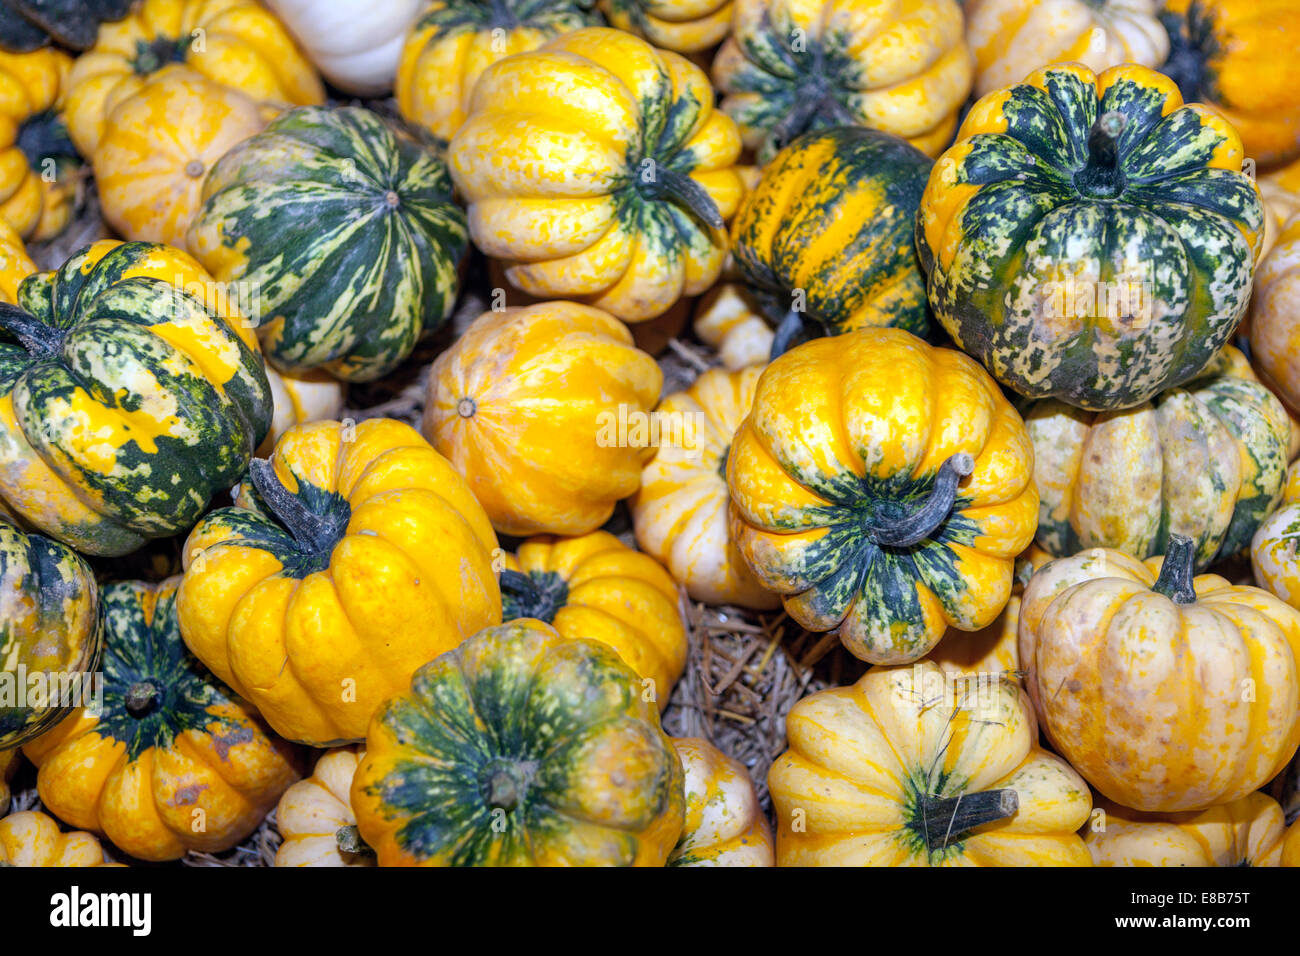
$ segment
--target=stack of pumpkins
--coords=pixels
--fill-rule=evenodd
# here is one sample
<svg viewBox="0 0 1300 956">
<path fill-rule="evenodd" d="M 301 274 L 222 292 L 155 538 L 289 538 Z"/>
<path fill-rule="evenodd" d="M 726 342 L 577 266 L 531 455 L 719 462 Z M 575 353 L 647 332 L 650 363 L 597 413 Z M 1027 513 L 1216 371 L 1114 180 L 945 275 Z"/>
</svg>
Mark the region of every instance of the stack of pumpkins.
<svg viewBox="0 0 1300 956">
<path fill-rule="evenodd" d="M 0 818 L 0 863 L 93 866 L 111 856 L 158 862 L 236 847 L 276 809 L 280 865 L 1300 865 L 1300 806 L 1286 773 L 1300 739 L 1300 470 L 1300 243 L 1300 90 L 1277 55 L 1300 36 L 1300 0 L 893 0 L 396 0 L 318 4 L 299 0 L 0 0 L 0 781 L 30 759 L 44 812 Z M 785 714 L 789 746 L 768 774 L 776 838 L 745 767 L 702 740 L 666 736 L 659 717 L 689 658 L 683 600 L 786 615 L 873 665 L 856 684 L 811 694 Z M 429 340 L 447 344 L 428 370 L 421 427 L 376 415 L 343 418 L 347 387 L 395 378 Z M 688 313 L 721 362 L 670 396 L 643 329 L 672 337 Z M 41 273 L 24 248 L 65 230 L 92 186 L 113 233 Z M 490 310 L 447 337 L 463 281 L 482 263 L 496 283 Z M 120 558 L 174 538 L 182 561 L 160 580 L 122 580 Z M 395 111 L 328 104 L 322 75 L 342 95 L 395 95 Z M 637 549 L 602 528 L 626 500 Z"/>
</svg>

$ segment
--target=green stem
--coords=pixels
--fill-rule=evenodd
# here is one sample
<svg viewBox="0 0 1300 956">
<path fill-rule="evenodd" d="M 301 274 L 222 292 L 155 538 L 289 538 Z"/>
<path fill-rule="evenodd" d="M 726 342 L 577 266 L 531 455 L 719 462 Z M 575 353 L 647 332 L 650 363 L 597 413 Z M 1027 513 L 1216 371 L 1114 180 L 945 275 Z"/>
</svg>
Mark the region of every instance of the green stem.
<svg viewBox="0 0 1300 956">
<path fill-rule="evenodd" d="M 920 797 L 919 808 L 923 826 L 923 833 L 928 849 L 933 853 L 959 841 L 967 832 L 980 826 L 1012 816 L 1019 810 L 1018 791 L 1008 788 L 962 794 L 945 798 L 941 798 L 926 794 Z"/>
<path fill-rule="evenodd" d="M 962 452 L 949 457 L 940 467 L 932 490 L 922 505 L 912 512 L 901 517 L 876 518 L 869 529 L 869 537 L 878 545 L 901 548 L 908 547 L 926 539 L 947 519 L 955 504 L 957 488 L 961 479 L 972 472 L 975 459 L 968 453 Z"/>
<path fill-rule="evenodd" d="M 252 484 L 266 505 L 291 534 L 301 549 L 317 556 L 327 557 L 342 536 L 346 526 L 346 517 L 336 515 L 322 516 L 308 509 L 299 496 L 289 491 L 279 479 L 270 460 L 253 458 L 249 465 Z"/>
<path fill-rule="evenodd" d="M 1123 191 L 1126 181 L 1119 163 L 1119 140 L 1128 124 L 1128 117 L 1120 111 L 1110 111 L 1099 116 L 1090 131 L 1088 142 L 1088 158 L 1084 167 L 1075 175 L 1075 186 L 1083 193 L 1091 197 L 1106 198 L 1117 196 Z"/>
<path fill-rule="evenodd" d="M 769 361 L 774 360 L 786 352 L 800 338 L 805 330 L 804 315 L 800 312 L 791 308 L 782 318 L 776 327 L 770 354 Z"/>
<path fill-rule="evenodd" d="M 0 328 L 12 334 L 28 352 L 38 356 L 55 355 L 60 353 L 67 331 L 49 326 L 23 310 L 7 303 L 0 303 Z"/>
<path fill-rule="evenodd" d="M 151 681 L 141 681 L 131 684 L 128 689 L 125 701 L 126 710 L 132 716 L 138 718 L 145 716 L 152 711 L 158 699 L 158 689 Z"/>
<path fill-rule="evenodd" d="M 361 838 L 358 827 L 354 825 L 347 825 L 339 828 L 336 832 L 336 842 L 340 851 L 344 853 L 357 854 L 373 854 L 372 848 Z"/>
<path fill-rule="evenodd" d="M 715 202 L 705 189 L 687 175 L 667 168 L 662 165 L 656 165 L 653 178 L 646 192 L 651 199 L 665 196 L 683 206 L 693 215 L 710 228 L 719 231 L 726 227 Z"/>
<path fill-rule="evenodd" d="M 567 583 L 557 574 L 524 574 L 507 568 L 499 575 L 499 584 L 503 600 L 503 617 L 506 621 L 521 618 L 534 618 L 551 624 L 557 612 L 565 604 L 568 594 Z"/>
<path fill-rule="evenodd" d="M 1193 583 L 1196 546 L 1192 538 L 1171 533 L 1159 576 L 1152 589 L 1178 604 L 1188 604 L 1196 602 L 1196 595 Z"/>
</svg>

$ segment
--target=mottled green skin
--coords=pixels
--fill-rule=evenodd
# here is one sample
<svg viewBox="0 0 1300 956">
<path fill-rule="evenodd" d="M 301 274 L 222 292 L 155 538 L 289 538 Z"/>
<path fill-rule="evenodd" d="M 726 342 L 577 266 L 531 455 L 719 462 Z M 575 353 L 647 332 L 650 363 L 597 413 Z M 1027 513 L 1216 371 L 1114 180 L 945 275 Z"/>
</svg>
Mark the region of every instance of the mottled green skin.
<svg viewBox="0 0 1300 956">
<path fill-rule="evenodd" d="M 303 107 L 286 113 L 257 135 L 241 143 L 216 164 L 205 182 L 203 205 L 190 228 L 189 247 L 214 270 L 233 248 L 245 258 L 225 279 L 252 292 L 249 313 L 261 329 L 266 354 L 285 370 L 322 368 L 346 381 L 370 381 L 387 373 L 409 355 L 422 332 L 439 327 L 452 311 L 459 285 L 457 267 L 468 241 L 465 213 L 451 202 L 451 178 L 440 157 L 398 134 L 375 114 L 360 108 Z"/>
<path fill-rule="evenodd" d="M 1198 2 L 1192 2 L 1185 15 L 1164 10 L 1158 16 L 1170 39 L 1170 52 L 1165 64 L 1159 70 L 1176 82 L 1186 102 L 1221 102 L 1218 80 L 1212 64 L 1222 52 L 1214 30 L 1213 16 Z"/>
<path fill-rule="evenodd" d="M 73 255 L 57 272 L 30 275 L 19 288 L 19 307 L 62 338 L 54 351 L 32 350 L 0 332 L 0 395 L 11 394 L 22 439 L 75 491 L 85 490 L 86 500 L 105 520 L 93 529 L 49 527 L 40 529 L 90 554 L 118 555 L 137 549 L 148 539 L 178 534 L 192 527 L 214 495 L 231 487 L 270 428 L 273 401 L 261 355 L 247 347 L 225 319 L 212 313 L 202 301 L 167 281 L 139 276 L 122 278 L 159 247 L 133 241 L 114 248 L 87 270 L 87 249 Z M 106 410 L 138 411 L 146 401 L 174 400 L 181 433 L 155 437 L 156 452 L 148 453 L 132 438 L 116 449 L 116 465 L 106 473 L 92 465 L 78 449 L 85 423 L 55 411 L 50 404 L 69 399 L 79 388 Z M 211 323 L 222 342 L 238 354 L 238 370 L 228 382 L 217 385 L 186 360 L 183 372 L 172 367 L 181 353 L 147 326 L 188 321 Z"/>
<path fill-rule="evenodd" d="M 0 48 L 18 52 L 33 50 L 53 40 L 64 46 L 83 51 L 93 45 L 101 22 L 121 19 L 129 10 L 133 0 L 0 0 Z"/>
<path fill-rule="evenodd" d="M 98 593 L 92 572 L 75 551 L 37 534 L 27 535 L 0 516 L 0 664 L 17 704 L 19 689 L 17 666 L 23 663 L 29 672 L 42 671 L 63 675 L 92 674 L 100 655 L 100 641 L 97 612 Z M 70 708 L 65 701 L 63 707 L 0 706 L 0 749 L 10 749 L 39 735 L 60 720 Z M 28 684 L 23 693 L 32 691 Z"/>
<path fill-rule="evenodd" d="M 980 187 L 948 226 L 962 237 L 950 267 L 944 269 L 926 240 L 923 217 L 918 218 L 916 240 L 934 313 L 959 346 L 980 360 L 1002 384 L 1027 397 L 1054 397 L 1091 411 L 1132 407 L 1200 373 L 1232 333 L 1248 305 L 1255 251 L 1243 231 L 1259 235 L 1264 217 L 1259 196 L 1246 175 L 1206 166 L 1222 139 L 1195 111 L 1183 107 L 1161 118 L 1162 91 L 1125 79 L 1109 87 L 1099 103 L 1094 86 L 1061 69 L 1048 71 L 1048 92 L 1027 84 L 1013 87 L 1002 107 L 1008 132 L 974 134 L 957 170 L 956 182 Z M 1126 262 L 1140 266 L 1151 285 L 1151 316 L 1119 316 L 1119 335 L 1105 331 L 1093 317 L 1067 323 L 1047 315 L 1050 283 L 1060 280 L 1059 268 L 1082 268 L 1091 262 L 1092 281 L 1117 282 L 1125 273 Z M 1100 196 L 1079 183 L 1089 159 L 1089 134 L 1099 114 L 1121 112 L 1128 122 L 1117 143 L 1121 186 L 1114 196 Z"/>
<path fill-rule="evenodd" d="M 402 848 L 418 860 L 435 859 L 449 865 L 526 865 L 549 853 L 579 864 L 631 864 L 637 856 L 638 834 L 673 807 L 681 814 L 683 775 L 679 758 L 660 728 L 655 705 L 642 700 L 641 681 L 611 648 L 588 640 L 566 641 L 534 620 L 489 628 L 415 672 L 410 694 L 389 700 L 374 719 L 402 749 L 383 764 L 387 771 L 365 791 L 380 798 L 381 816 L 401 823 L 395 837 Z M 518 800 L 512 808 L 493 807 L 490 798 L 492 776 L 501 772 L 510 776 Z M 576 841 L 590 836 L 595 841 L 584 848 Z"/>
<path fill-rule="evenodd" d="M 591 0 L 438 0 L 419 19 L 411 33 L 431 27 L 436 27 L 439 40 L 461 34 L 500 29 L 530 28 L 555 36 L 587 26 L 602 26 L 603 18 L 591 8 Z"/>
</svg>

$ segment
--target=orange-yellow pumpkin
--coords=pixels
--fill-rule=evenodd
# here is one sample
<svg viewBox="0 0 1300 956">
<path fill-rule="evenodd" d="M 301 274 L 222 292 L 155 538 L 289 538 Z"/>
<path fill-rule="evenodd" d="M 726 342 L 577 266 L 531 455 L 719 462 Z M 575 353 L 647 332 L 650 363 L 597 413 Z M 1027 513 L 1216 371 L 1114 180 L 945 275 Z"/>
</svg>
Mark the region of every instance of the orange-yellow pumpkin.
<svg viewBox="0 0 1300 956">
<path fill-rule="evenodd" d="M 1138 812 L 1106 800 L 1098 801 L 1083 836 L 1096 866 L 1209 867 L 1275 867 L 1281 865 L 1286 827 L 1280 804 L 1263 793 L 1254 792 L 1230 803 L 1214 805 L 1202 811 L 1160 814 Z"/>
<path fill-rule="evenodd" d="M 93 834 L 81 831 L 62 832 L 54 819 L 38 810 L 12 813 L 0 820 L 0 866 L 25 867 L 76 867 L 123 866 L 110 860 L 99 841 Z"/>
</svg>

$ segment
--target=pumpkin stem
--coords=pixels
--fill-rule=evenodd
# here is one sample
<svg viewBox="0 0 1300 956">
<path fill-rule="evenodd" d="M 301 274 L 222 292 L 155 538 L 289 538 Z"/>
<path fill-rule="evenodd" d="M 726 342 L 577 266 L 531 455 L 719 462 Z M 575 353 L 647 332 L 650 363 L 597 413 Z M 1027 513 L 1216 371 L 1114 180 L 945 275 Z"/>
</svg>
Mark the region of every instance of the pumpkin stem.
<svg viewBox="0 0 1300 956">
<path fill-rule="evenodd" d="M 1196 547 L 1192 539 L 1184 535 L 1170 534 L 1168 543 L 1160 573 L 1152 589 L 1178 604 L 1189 604 L 1195 602 L 1196 596 L 1193 582 Z"/>
<path fill-rule="evenodd" d="M 491 776 L 488 782 L 487 801 L 492 808 L 504 810 L 508 812 L 513 811 L 518 804 L 521 796 L 519 783 L 513 774 L 504 769 L 498 769 Z"/>
<path fill-rule="evenodd" d="M 132 716 L 138 718 L 143 717 L 152 711 L 158 700 L 158 689 L 151 681 L 140 681 L 130 685 L 126 694 L 125 705 L 127 712 Z"/>
<path fill-rule="evenodd" d="M 1119 166 L 1118 140 L 1128 125 L 1128 117 L 1120 111 L 1110 111 L 1098 116 L 1090 132 L 1088 142 L 1088 160 L 1084 167 L 1075 175 L 1075 187 L 1090 197 L 1106 198 L 1115 196 L 1122 192 L 1126 184 L 1125 178 Z"/>
<path fill-rule="evenodd" d="M 0 303 L 0 328 L 12 334 L 28 352 L 38 356 L 54 355 L 60 352 L 67 331 L 47 325 L 18 307 L 5 303 Z"/>
<path fill-rule="evenodd" d="M 776 327 L 769 360 L 774 360 L 786 352 L 805 329 L 803 314 L 797 310 L 791 309 L 785 314 Z"/>
<path fill-rule="evenodd" d="M 957 488 L 961 479 L 972 472 L 974 464 L 973 456 L 962 451 L 951 456 L 941 465 L 930 494 L 923 504 L 909 514 L 899 517 L 878 515 L 873 517 L 869 531 L 870 538 L 878 545 L 901 548 L 911 546 L 929 537 L 949 515 L 955 503 Z"/>
<path fill-rule="evenodd" d="M 1158 70 L 1176 83 L 1185 102 L 1195 102 L 1204 100 L 1203 92 L 1209 87 L 1208 55 L 1214 47 L 1212 19 L 1193 4 L 1185 15 L 1166 11 L 1159 15 L 1160 22 L 1165 27 L 1170 43 L 1168 59 Z"/>
<path fill-rule="evenodd" d="M 348 517 L 340 515 L 323 516 L 311 511 L 297 495 L 289 491 L 279 479 L 270 461 L 266 459 L 252 459 L 249 467 L 252 484 L 269 509 L 291 534 L 302 550 L 317 556 L 328 556 L 343 534 Z"/>
<path fill-rule="evenodd" d="M 809 91 L 812 95 L 804 95 L 802 90 L 792 109 L 771 127 L 768 138 L 771 147 L 775 152 L 782 149 L 807 130 L 814 117 L 822 108 L 824 104 L 823 97 L 815 91 Z"/>
<path fill-rule="evenodd" d="M 520 25 L 518 18 L 505 0 L 490 0 L 491 20 L 492 26 L 512 30 Z"/>
<path fill-rule="evenodd" d="M 337 846 L 341 852 L 353 854 L 374 854 L 372 848 L 361 838 L 358 827 L 354 825 L 339 827 L 335 834 Z"/>
<path fill-rule="evenodd" d="M 15 143 L 26 158 L 30 167 L 39 172 L 45 172 L 41 168 L 46 159 L 80 161 L 79 155 L 72 143 L 65 124 L 57 112 L 51 110 L 30 117 L 19 128 Z"/>
<path fill-rule="evenodd" d="M 715 202 L 706 190 L 688 175 L 672 170 L 661 164 L 656 164 L 651 178 L 642 182 L 642 194 L 651 199 L 666 197 L 682 205 L 694 216 L 710 228 L 719 232 L 726 227 Z"/>
<path fill-rule="evenodd" d="M 931 852 L 936 852 L 959 840 L 969 831 L 982 825 L 1013 816 L 1019 809 L 1018 793 L 1012 788 L 958 794 L 946 799 L 923 793 L 920 797 L 919 807 L 926 845 Z"/>
<path fill-rule="evenodd" d="M 500 572 L 499 581 L 503 604 L 503 619 L 508 621 L 520 618 L 534 618 L 551 624 L 557 612 L 566 603 L 569 588 L 562 577 L 554 572 L 525 574 L 507 569 Z"/>
</svg>

